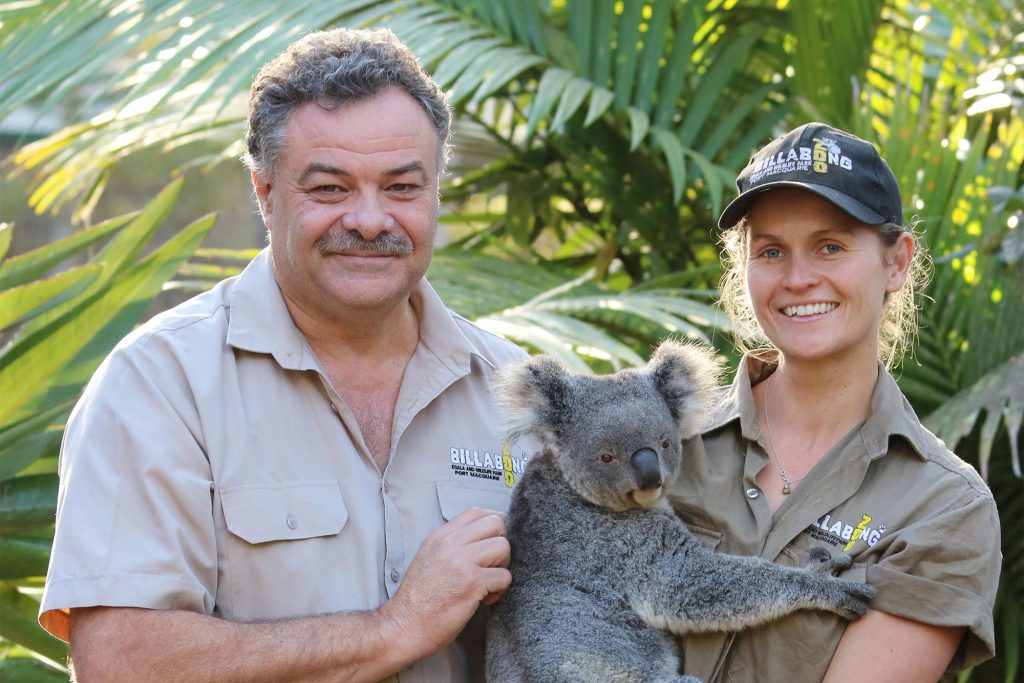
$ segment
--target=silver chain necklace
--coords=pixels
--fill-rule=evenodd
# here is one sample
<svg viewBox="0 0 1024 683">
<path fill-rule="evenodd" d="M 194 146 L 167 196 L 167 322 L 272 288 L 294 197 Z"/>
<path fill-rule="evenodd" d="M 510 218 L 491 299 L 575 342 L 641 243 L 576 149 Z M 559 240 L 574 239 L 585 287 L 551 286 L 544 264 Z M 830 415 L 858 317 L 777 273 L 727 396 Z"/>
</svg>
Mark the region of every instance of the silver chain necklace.
<svg viewBox="0 0 1024 683">
<path fill-rule="evenodd" d="M 807 476 L 806 474 L 796 479 L 790 480 L 773 440 L 768 415 L 768 393 L 770 388 L 771 378 L 766 381 L 763 399 L 763 413 L 765 428 L 768 438 L 771 450 L 768 455 L 770 459 L 774 456 L 778 472 L 784 483 L 782 490 L 783 495 L 789 495 L 791 492 L 791 484 L 794 485 Z"/>
</svg>

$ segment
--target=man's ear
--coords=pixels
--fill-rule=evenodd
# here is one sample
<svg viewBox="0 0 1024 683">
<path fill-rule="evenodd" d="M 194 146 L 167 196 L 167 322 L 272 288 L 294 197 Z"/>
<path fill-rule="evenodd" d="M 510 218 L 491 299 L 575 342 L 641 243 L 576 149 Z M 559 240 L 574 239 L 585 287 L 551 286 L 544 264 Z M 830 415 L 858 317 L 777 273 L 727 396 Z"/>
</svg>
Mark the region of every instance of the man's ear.
<svg viewBox="0 0 1024 683">
<path fill-rule="evenodd" d="M 261 214 L 265 222 L 268 226 L 273 209 L 271 199 L 271 192 L 272 184 L 270 176 L 255 170 L 251 170 L 250 176 L 259 205 Z"/>
<path fill-rule="evenodd" d="M 916 246 L 915 240 L 912 234 L 908 232 L 904 232 L 899 235 L 895 244 L 887 248 L 887 264 L 889 271 L 889 276 L 886 285 L 886 292 L 895 292 L 900 290 L 906 281 Z"/>
</svg>

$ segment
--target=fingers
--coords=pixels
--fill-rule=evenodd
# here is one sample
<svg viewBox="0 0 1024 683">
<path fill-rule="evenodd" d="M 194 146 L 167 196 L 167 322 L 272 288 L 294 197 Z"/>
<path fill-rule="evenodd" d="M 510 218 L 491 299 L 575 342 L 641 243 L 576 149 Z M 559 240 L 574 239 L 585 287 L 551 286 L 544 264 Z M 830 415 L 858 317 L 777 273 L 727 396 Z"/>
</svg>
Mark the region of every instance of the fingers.
<svg viewBox="0 0 1024 683">
<path fill-rule="evenodd" d="M 469 546 L 469 550 L 478 566 L 486 568 L 507 568 L 510 561 L 510 544 L 503 535 L 474 542 Z"/>
<path fill-rule="evenodd" d="M 510 560 L 510 549 L 503 518 L 497 512 L 481 516 L 470 522 L 463 520 L 461 524 L 455 524 L 455 520 L 436 530 L 424 542 L 423 549 L 428 553 L 436 553 L 450 560 L 463 555 L 466 560 L 478 567 L 507 567 Z"/>
<path fill-rule="evenodd" d="M 493 599 L 495 600 L 501 597 L 511 584 L 512 576 L 507 568 L 491 568 L 482 570 L 484 579 L 484 585 L 488 588 L 488 593 L 484 600 L 490 599 L 493 596 L 498 596 Z"/>
<path fill-rule="evenodd" d="M 443 527 L 454 533 L 462 532 L 464 541 L 468 543 L 495 536 L 504 536 L 506 532 L 504 520 L 506 515 L 499 511 L 475 507 L 471 507 L 455 517 Z"/>
</svg>

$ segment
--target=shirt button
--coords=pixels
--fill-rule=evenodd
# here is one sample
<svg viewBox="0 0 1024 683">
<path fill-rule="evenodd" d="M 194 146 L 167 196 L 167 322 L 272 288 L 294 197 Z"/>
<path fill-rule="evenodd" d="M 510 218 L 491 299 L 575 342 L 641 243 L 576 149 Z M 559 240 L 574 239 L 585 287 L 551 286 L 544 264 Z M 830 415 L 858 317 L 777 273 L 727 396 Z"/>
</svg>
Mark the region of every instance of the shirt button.
<svg viewBox="0 0 1024 683">
<path fill-rule="evenodd" d="M 759 489 L 753 487 L 746 490 L 745 495 L 750 499 L 756 499 L 760 494 Z"/>
<path fill-rule="evenodd" d="M 390 577 L 393 582 L 397 583 L 399 579 L 400 575 L 399 571 L 396 569 L 392 569 L 390 573 Z"/>
<path fill-rule="evenodd" d="M 297 527 L 297 522 L 296 518 L 291 515 L 287 515 L 286 520 L 286 524 L 289 529 L 295 530 Z"/>
</svg>

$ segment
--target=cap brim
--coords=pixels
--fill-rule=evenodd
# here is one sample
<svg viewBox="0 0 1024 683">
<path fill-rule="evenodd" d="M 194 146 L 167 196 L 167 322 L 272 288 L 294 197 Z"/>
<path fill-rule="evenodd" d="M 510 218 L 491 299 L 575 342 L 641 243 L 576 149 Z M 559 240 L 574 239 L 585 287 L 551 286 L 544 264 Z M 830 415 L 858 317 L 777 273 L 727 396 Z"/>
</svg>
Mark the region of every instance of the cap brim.
<svg viewBox="0 0 1024 683">
<path fill-rule="evenodd" d="M 805 190 L 821 197 L 861 222 L 871 225 L 878 225 L 884 223 L 886 219 L 881 214 L 846 194 L 829 186 L 790 180 L 780 180 L 763 184 L 743 192 L 726 207 L 719 220 L 718 225 L 720 230 L 731 228 L 745 216 L 758 196 L 765 192 L 782 187 L 793 187 Z"/>
</svg>

